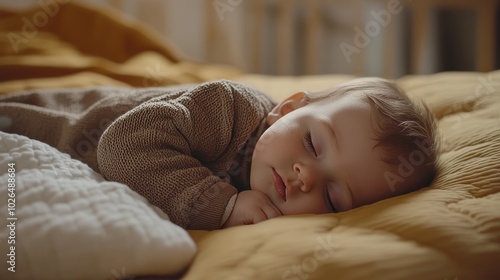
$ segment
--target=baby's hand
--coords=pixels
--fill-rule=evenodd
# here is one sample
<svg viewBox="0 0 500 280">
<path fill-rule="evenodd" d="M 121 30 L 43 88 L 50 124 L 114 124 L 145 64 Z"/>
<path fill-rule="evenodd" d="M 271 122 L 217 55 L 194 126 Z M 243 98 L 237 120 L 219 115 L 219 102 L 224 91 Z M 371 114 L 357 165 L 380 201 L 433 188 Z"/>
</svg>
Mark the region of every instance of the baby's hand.
<svg viewBox="0 0 500 280">
<path fill-rule="evenodd" d="M 249 224 L 253 224 L 282 215 L 280 211 L 265 194 L 259 191 L 252 190 L 249 190 L 238 193 L 232 212 L 223 226 L 224 228 L 233 226 Z"/>
</svg>

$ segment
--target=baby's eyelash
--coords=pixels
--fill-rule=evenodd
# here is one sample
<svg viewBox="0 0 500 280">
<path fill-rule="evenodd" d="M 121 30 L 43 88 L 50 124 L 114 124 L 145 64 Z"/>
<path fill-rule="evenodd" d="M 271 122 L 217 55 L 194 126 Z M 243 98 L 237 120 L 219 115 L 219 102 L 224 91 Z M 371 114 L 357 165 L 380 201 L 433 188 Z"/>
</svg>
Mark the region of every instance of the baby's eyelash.
<svg viewBox="0 0 500 280">
<path fill-rule="evenodd" d="M 310 131 L 306 131 L 303 136 L 304 142 L 304 144 L 307 150 L 313 154 L 313 155 L 317 157 L 317 155 L 316 151 L 312 142 L 311 133 Z"/>
<path fill-rule="evenodd" d="M 337 211 L 330 198 L 329 192 L 328 190 L 328 186 L 325 186 L 324 189 L 324 194 L 327 205 L 330 210 L 334 213 L 338 212 Z"/>
</svg>

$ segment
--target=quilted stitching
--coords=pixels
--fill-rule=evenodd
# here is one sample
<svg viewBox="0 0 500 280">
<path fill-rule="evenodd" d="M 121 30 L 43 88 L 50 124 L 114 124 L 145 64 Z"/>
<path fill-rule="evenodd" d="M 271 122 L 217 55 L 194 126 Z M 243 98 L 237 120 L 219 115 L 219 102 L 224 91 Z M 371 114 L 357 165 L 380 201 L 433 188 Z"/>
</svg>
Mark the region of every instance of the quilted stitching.
<svg viewBox="0 0 500 280">
<path fill-rule="evenodd" d="M 150 274 L 175 274 L 185 269 L 195 255 L 195 245 L 186 231 L 170 222 L 167 216 L 125 185 L 114 182 L 108 182 L 86 165 L 70 157 L 45 144 L 22 136 L 0 132 L 0 160 L 1 182 L 7 182 L 7 164 L 12 162 L 16 163 L 16 214 L 17 218 L 16 235 L 16 273 L 12 273 L 3 268 L 0 273 L 2 279 L 108 279 L 119 276 Z M 0 191 L 0 212 L 3 218 L 7 212 L 7 189 L 3 185 Z M 3 226 L 0 230 L 0 236 L 4 241 L 9 233 L 7 227 Z"/>
</svg>

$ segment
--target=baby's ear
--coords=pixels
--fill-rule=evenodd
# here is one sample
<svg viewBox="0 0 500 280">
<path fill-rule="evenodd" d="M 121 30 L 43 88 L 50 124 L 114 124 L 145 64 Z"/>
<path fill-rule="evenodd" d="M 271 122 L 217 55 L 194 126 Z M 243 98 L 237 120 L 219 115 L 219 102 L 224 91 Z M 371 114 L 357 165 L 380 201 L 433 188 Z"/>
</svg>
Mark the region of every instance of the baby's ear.
<svg viewBox="0 0 500 280">
<path fill-rule="evenodd" d="M 281 102 L 275 107 L 272 110 L 267 116 L 266 121 L 268 125 L 272 125 L 279 119 L 285 115 L 289 113 L 310 103 L 310 100 L 308 96 L 305 92 L 299 92 L 290 96 Z"/>
</svg>

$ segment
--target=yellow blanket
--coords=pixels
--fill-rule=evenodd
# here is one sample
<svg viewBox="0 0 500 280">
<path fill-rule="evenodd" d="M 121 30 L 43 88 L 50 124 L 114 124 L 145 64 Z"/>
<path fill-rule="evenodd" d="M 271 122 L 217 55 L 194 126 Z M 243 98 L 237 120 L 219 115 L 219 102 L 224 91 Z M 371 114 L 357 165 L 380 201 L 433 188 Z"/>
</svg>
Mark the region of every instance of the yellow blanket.
<svg viewBox="0 0 500 280">
<path fill-rule="evenodd" d="M 192 265 L 181 277 L 185 279 L 494 279 L 500 279 L 500 122 L 500 70 L 489 73 L 443 73 L 425 76 L 409 76 L 399 79 L 399 83 L 410 95 L 423 98 L 439 119 L 443 153 L 440 159 L 440 171 L 433 185 L 419 191 L 338 214 L 287 216 L 274 219 L 257 224 L 209 232 L 195 231 L 189 232 L 198 245 L 198 253 Z M 256 86 L 279 100 L 298 90 L 323 89 L 353 77 L 336 75 L 295 77 L 277 77 L 243 74 L 229 67 L 198 64 L 186 61 L 173 53 L 168 45 L 139 24 L 128 21 L 109 11 L 100 11 L 71 4 L 60 5 L 54 17 L 47 12 L 47 23 L 42 27 L 41 6 L 27 13 L 15 14 L 1 11 L 0 80 L 0 93 L 34 88 L 75 87 L 98 85 L 143 87 L 230 78 Z M 11 38 L 22 40 L 12 44 Z"/>
<path fill-rule="evenodd" d="M 96 9 L 71 3 L 65 4 L 57 4 L 64 1 L 40 1 L 40 3 L 51 2 L 52 6 L 39 5 L 25 12 L 19 13 L 0 10 L 0 93 L 36 88 L 69 87 L 82 87 L 94 85 L 147 87 L 199 82 L 223 78 L 232 78 L 240 73 L 232 67 L 220 65 L 204 65 L 187 61 L 174 52 L 170 46 L 156 34 L 137 22 L 132 22 L 109 10 Z"/>
<path fill-rule="evenodd" d="M 217 271 L 217 275 L 245 275 L 244 279 L 258 278 L 271 279 L 500 279 L 500 178 L 500 70 L 489 73 L 443 73 L 426 76 L 408 76 L 400 79 L 399 83 L 411 96 L 423 98 L 439 119 L 438 124 L 442 138 L 442 151 L 439 174 L 431 186 L 416 192 L 393 198 L 343 213 L 327 215 L 296 217 L 283 217 L 252 226 L 207 233 L 198 242 L 200 251 L 186 279 L 194 279 Z M 335 83 L 350 77 L 324 76 L 294 78 L 245 75 L 239 79 L 275 93 L 281 98 L 286 94 L 298 90 L 313 88 L 325 88 L 331 85 L 332 77 Z M 225 258 L 212 258 L 216 251 Z"/>
</svg>

